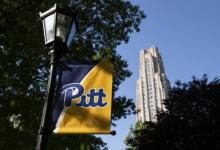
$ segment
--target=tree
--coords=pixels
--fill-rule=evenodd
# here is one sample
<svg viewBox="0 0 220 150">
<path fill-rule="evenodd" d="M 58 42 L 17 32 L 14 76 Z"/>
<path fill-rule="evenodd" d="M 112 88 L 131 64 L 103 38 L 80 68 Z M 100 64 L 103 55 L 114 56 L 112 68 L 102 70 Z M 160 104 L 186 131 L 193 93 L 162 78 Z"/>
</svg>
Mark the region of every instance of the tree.
<svg viewBox="0 0 220 150">
<path fill-rule="evenodd" d="M 47 51 L 43 46 L 43 37 L 41 23 L 38 19 L 38 15 L 39 11 L 45 11 L 57 2 L 61 5 L 67 5 L 78 12 L 78 17 L 80 26 L 80 30 L 76 36 L 75 41 L 70 54 L 66 57 L 71 60 L 92 59 L 107 56 L 115 59 L 114 72 L 114 79 L 113 88 L 115 93 L 121 82 L 132 74 L 127 68 L 128 64 L 116 51 L 116 47 L 123 42 L 127 43 L 130 35 L 133 31 L 139 31 L 139 26 L 142 20 L 145 16 L 138 6 L 134 6 L 130 2 L 121 0 L 113 0 L 109 1 L 101 0 L 85 1 L 81 0 L 77 1 L 73 0 L 53 0 L 49 1 L 43 0 L 23 0 L 19 1 L 13 0 L 2 0 L 0 3 L 1 10 L 0 15 L 0 104 L 0 124 L 2 128 L 0 130 L 0 149 L 19 149 L 26 150 L 34 149 L 36 142 L 36 137 L 40 122 L 42 108 L 45 95 L 46 84 L 48 73 L 48 60 Z M 100 149 L 106 147 L 102 140 L 91 135 L 86 136 L 56 137 L 50 140 L 49 149 L 63 149 L 68 145 L 69 149 L 83 149 L 82 147 L 89 149 Z M 114 94 L 112 119 L 115 121 L 134 112 L 134 104 L 131 99 L 124 97 L 116 97 Z"/>
<path fill-rule="evenodd" d="M 130 136 L 128 136 L 126 142 L 128 146 L 128 149 L 134 149 L 132 150 L 141 149 L 160 149 L 165 148 L 170 150 L 207 149 L 211 149 L 216 150 L 220 148 L 220 131 L 219 127 L 220 123 L 220 118 L 219 114 L 220 107 L 219 103 L 220 95 L 219 91 L 220 89 L 220 78 L 216 78 L 212 81 L 208 83 L 208 79 L 205 74 L 202 79 L 198 79 L 194 77 L 190 82 L 186 83 L 176 82 L 176 86 L 172 88 L 170 92 L 169 99 L 165 99 L 166 112 L 160 112 L 158 116 L 158 123 L 146 122 L 142 124 L 146 127 L 142 129 L 135 128 L 131 130 Z"/>
</svg>

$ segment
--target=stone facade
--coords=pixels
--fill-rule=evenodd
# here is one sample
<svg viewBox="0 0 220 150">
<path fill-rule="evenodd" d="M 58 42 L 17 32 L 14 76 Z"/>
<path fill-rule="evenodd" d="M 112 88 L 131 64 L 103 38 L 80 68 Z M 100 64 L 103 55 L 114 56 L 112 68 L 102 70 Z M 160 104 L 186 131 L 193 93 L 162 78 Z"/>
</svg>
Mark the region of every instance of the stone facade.
<svg viewBox="0 0 220 150">
<path fill-rule="evenodd" d="M 140 71 L 139 77 L 137 81 L 136 100 L 137 114 L 137 121 L 153 121 L 153 122 L 157 121 L 156 115 L 158 110 L 165 110 L 165 108 L 163 104 L 163 100 L 167 98 L 168 94 L 168 90 L 170 89 L 170 84 L 165 74 L 164 68 L 161 55 L 160 54 L 157 47 L 154 46 L 146 50 L 144 49 L 143 48 L 140 52 L 140 60 L 139 73 Z"/>
</svg>

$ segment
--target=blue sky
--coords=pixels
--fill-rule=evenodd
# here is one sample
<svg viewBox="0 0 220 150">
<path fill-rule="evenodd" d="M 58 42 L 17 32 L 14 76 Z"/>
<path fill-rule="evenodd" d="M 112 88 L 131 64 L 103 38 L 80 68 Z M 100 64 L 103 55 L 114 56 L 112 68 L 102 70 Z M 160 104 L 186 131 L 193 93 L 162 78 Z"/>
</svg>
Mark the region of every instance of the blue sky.
<svg viewBox="0 0 220 150">
<path fill-rule="evenodd" d="M 127 44 L 123 44 L 116 49 L 128 62 L 129 68 L 133 73 L 132 77 L 126 80 L 120 87 L 117 95 L 124 95 L 135 100 L 136 85 L 136 81 L 138 77 L 139 69 L 139 52 L 141 48 L 149 48 L 152 44 L 158 47 L 162 56 L 166 74 L 172 86 L 176 80 L 180 80 L 186 82 L 190 80 L 192 76 L 201 77 L 204 73 L 208 74 L 210 79 L 220 75 L 220 29 L 220 0 L 131 0 L 132 3 L 140 6 L 147 16 L 143 21 L 141 25 L 141 31 L 137 33 L 133 33 L 128 43 Z M 105 135 L 102 136 L 105 142 L 107 142 L 110 150 L 120 150 L 125 148 L 124 141 L 129 131 L 130 126 L 135 123 L 135 116 L 131 116 L 126 119 L 123 119 L 117 122 L 117 127 L 112 129 L 117 131 L 117 136 Z"/>
</svg>

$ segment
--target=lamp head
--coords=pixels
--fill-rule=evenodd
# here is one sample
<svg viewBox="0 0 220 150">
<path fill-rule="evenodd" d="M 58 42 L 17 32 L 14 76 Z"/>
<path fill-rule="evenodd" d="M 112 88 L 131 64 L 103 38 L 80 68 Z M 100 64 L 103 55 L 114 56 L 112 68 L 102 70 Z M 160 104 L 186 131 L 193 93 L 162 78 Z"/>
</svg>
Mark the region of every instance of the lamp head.
<svg viewBox="0 0 220 150">
<path fill-rule="evenodd" d="M 56 3 L 55 5 L 48 10 L 42 13 L 40 13 L 40 19 L 41 19 L 43 24 L 44 38 L 45 44 L 46 46 L 50 46 L 52 44 L 56 43 L 57 40 L 62 41 L 66 44 L 68 48 L 70 47 L 73 41 L 73 38 L 75 34 L 78 29 L 76 14 L 76 13 L 71 10 L 67 8 L 66 9 L 58 7 Z"/>
</svg>

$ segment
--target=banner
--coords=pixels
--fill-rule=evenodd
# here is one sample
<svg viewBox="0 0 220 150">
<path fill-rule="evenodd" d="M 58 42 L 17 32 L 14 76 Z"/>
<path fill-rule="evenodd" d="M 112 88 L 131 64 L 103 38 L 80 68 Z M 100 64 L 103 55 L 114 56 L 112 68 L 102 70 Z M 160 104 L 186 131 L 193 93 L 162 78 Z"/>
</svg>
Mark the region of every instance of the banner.
<svg viewBox="0 0 220 150">
<path fill-rule="evenodd" d="M 111 121 L 112 94 L 112 78 L 113 66 L 108 60 L 104 60 L 97 63 L 91 64 L 68 64 L 69 69 L 65 71 L 62 71 L 61 80 L 60 79 L 61 88 L 58 97 L 57 97 L 54 105 L 52 117 L 52 121 L 54 128 L 53 132 L 56 134 L 92 134 L 97 133 L 101 134 L 110 133 Z"/>
</svg>

